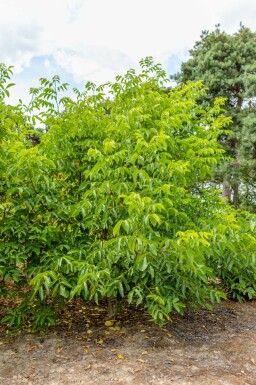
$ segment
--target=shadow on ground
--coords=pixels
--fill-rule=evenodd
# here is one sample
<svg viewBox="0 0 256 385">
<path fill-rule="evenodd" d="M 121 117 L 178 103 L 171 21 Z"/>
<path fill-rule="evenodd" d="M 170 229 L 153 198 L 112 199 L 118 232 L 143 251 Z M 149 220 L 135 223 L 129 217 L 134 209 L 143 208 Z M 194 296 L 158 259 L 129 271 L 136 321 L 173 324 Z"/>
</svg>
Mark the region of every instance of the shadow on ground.
<svg viewBox="0 0 256 385">
<path fill-rule="evenodd" d="M 104 307 L 87 306 L 78 301 L 65 309 L 65 315 L 62 325 L 57 325 L 44 335 L 24 333 L 14 336 L 6 336 L 3 332 L 0 338 L 0 385 L 7 385 L 106 385 L 163 385 L 167 384 L 188 385 L 256 385 L 256 301 L 241 304 L 232 302 L 225 302 L 215 307 L 213 311 L 204 310 L 196 311 L 189 310 L 183 317 L 174 313 L 172 321 L 167 323 L 161 328 L 154 324 L 142 310 L 125 309 L 121 317 L 105 324 L 108 319 Z"/>
</svg>

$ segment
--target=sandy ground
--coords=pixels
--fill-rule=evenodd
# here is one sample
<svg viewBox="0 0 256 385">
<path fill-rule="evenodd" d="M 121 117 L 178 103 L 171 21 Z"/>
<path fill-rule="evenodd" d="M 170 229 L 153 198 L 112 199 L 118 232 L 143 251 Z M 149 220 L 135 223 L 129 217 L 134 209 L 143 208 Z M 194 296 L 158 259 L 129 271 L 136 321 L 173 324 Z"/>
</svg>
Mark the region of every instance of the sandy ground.
<svg viewBox="0 0 256 385">
<path fill-rule="evenodd" d="M 241 304 L 232 302 L 226 302 L 219 305 L 212 311 L 189 311 L 183 316 L 175 314 L 172 321 L 167 323 L 161 328 L 154 324 L 143 311 L 129 309 L 112 323 L 104 324 L 108 319 L 104 309 L 99 307 L 86 307 L 79 303 L 75 309 L 69 308 L 62 326 L 58 325 L 45 335 L 24 333 L 14 336 L 7 336 L 2 332 L 0 339 L 0 385 L 93 385 L 97 384 L 120 385 L 163 385 L 167 384 L 186 385 L 256 385 L 256 301 Z"/>
</svg>

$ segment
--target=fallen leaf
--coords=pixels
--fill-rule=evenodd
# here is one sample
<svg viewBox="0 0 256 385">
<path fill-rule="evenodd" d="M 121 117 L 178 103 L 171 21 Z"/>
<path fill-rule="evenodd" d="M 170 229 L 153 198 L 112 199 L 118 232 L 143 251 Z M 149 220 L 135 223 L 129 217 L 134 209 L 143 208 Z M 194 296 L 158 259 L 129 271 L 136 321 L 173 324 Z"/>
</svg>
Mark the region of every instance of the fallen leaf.
<svg viewBox="0 0 256 385">
<path fill-rule="evenodd" d="M 120 354 L 117 356 L 117 357 L 122 360 L 124 360 L 124 356 Z"/>
<path fill-rule="evenodd" d="M 105 323 L 105 326 L 110 327 L 114 325 L 114 321 L 107 320 Z"/>
<path fill-rule="evenodd" d="M 92 334 L 92 332 L 89 328 L 89 330 L 87 330 L 87 334 Z"/>
<path fill-rule="evenodd" d="M 149 353 L 147 351 L 143 351 L 142 354 L 143 355 L 147 355 Z"/>
<path fill-rule="evenodd" d="M 145 330 L 141 329 L 143 330 L 140 330 L 141 333 L 145 333 Z"/>
<path fill-rule="evenodd" d="M 141 363 L 145 363 L 145 360 L 139 358 L 135 361 L 137 361 Z"/>
<path fill-rule="evenodd" d="M 30 346 L 27 350 L 27 352 L 33 351 L 32 350 L 37 348 L 38 347 L 36 344 L 35 346 Z"/>
<path fill-rule="evenodd" d="M 116 331 L 120 330 L 120 327 L 116 326 L 114 327 L 110 327 L 111 330 Z"/>
</svg>

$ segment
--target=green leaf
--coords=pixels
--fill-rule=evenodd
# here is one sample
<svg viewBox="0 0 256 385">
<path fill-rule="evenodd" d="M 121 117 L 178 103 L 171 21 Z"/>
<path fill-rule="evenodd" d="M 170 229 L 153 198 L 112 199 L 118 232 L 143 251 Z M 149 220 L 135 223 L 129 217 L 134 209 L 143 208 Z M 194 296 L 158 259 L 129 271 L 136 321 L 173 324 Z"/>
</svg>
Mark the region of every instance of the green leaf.
<svg viewBox="0 0 256 385">
<path fill-rule="evenodd" d="M 137 261 L 137 266 L 140 271 L 145 271 L 147 269 L 148 265 L 147 257 L 146 256 L 142 257 L 144 256 L 140 257 L 138 257 L 136 263 Z"/>
<path fill-rule="evenodd" d="M 119 293 L 122 298 L 124 297 L 124 291 L 122 282 L 119 281 L 118 286 Z"/>
<path fill-rule="evenodd" d="M 123 220 L 119 220 L 116 224 L 113 229 L 113 235 L 115 236 L 119 235 L 120 231 L 120 228 L 123 223 Z"/>
</svg>

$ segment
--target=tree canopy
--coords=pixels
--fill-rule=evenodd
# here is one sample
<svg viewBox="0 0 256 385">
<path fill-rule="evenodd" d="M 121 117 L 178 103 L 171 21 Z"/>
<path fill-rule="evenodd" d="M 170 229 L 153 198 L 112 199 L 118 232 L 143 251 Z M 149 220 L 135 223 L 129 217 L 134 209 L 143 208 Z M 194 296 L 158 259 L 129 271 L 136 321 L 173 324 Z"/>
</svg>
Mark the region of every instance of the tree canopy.
<svg viewBox="0 0 256 385">
<path fill-rule="evenodd" d="M 181 85 L 166 92 L 167 77 L 160 65 L 156 65 L 150 57 L 141 61 L 141 73 L 130 70 L 123 76 L 116 76 L 116 82 L 97 87 L 91 83 L 86 84 L 84 92 L 76 91 L 76 100 L 65 98 L 59 99 L 58 92 L 66 88 L 57 76 L 51 80 L 41 79 L 39 88 L 30 90 L 34 98 L 29 106 L 19 105 L 12 108 L 4 101 L 11 69 L 3 66 L 6 73 L 2 77 L 0 163 L 1 180 L 0 191 L 0 275 L 2 279 L 2 295 L 9 295 L 5 288 L 10 280 L 17 283 L 18 287 L 29 284 L 31 288 L 19 307 L 10 311 L 3 321 L 12 325 L 26 320 L 30 309 L 35 327 L 54 322 L 53 306 L 61 300 L 68 301 L 78 296 L 86 300 L 126 300 L 130 304 L 143 305 L 156 321 L 161 323 L 174 310 L 182 312 L 184 307 L 196 305 L 207 306 L 227 296 L 240 299 L 244 296 L 252 298 L 256 295 L 255 234 L 255 217 L 247 213 L 237 213 L 221 199 L 219 191 L 211 187 L 212 168 L 222 161 L 225 153 L 217 139 L 225 133 L 231 120 L 223 108 L 225 100 L 219 96 L 208 106 L 202 107 L 198 101 L 208 94 L 201 81 Z M 31 126 L 39 120 L 47 128 L 38 132 Z M 36 142 L 30 138 L 37 134 Z"/>
<path fill-rule="evenodd" d="M 219 139 L 228 154 L 234 160 L 226 161 L 218 173 L 223 182 L 223 195 L 233 202 L 234 206 L 238 209 L 240 189 L 240 202 L 246 207 L 255 207 L 254 189 L 255 185 L 255 112 L 256 80 L 256 33 L 241 25 L 239 31 L 232 35 L 221 31 L 218 24 L 213 32 L 203 31 L 201 35 L 201 40 L 195 43 L 194 48 L 190 50 L 190 59 L 182 64 L 181 72 L 172 77 L 179 82 L 195 81 L 202 80 L 207 89 L 202 101 L 203 105 L 209 105 L 215 97 L 220 96 L 226 98 L 225 108 L 233 121 L 229 128 L 233 132 L 228 135 L 220 135 Z"/>
</svg>

